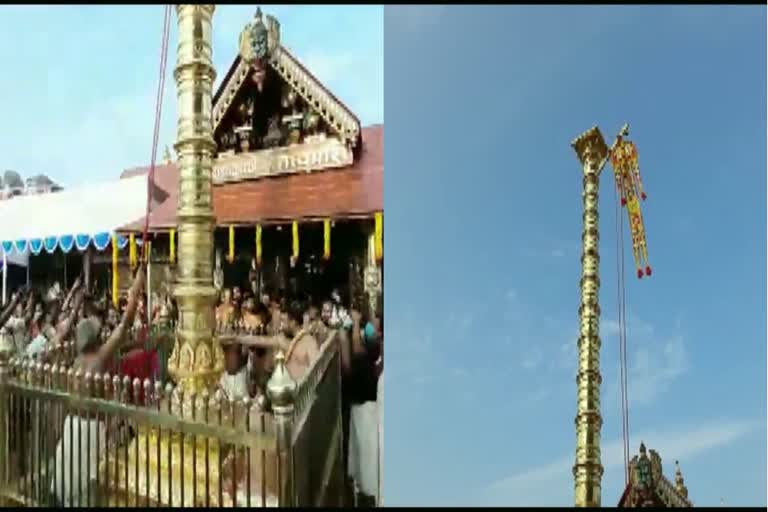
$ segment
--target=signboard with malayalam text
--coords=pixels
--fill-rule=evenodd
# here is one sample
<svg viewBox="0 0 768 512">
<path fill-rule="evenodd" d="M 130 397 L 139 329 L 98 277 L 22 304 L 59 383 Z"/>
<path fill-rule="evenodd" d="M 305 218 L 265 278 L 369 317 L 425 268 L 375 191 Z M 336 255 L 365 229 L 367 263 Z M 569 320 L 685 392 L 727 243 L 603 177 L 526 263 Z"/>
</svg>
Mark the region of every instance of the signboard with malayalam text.
<svg viewBox="0 0 768 512">
<path fill-rule="evenodd" d="M 220 156 L 214 163 L 212 175 L 212 180 L 214 185 L 306 172 L 311 172 L 327 169 L 347 167 L 353 164 L 353 155 L 351 149 L 335 138 L 325 138 L 320 140 L 310 141 L 285 147 L 280 147 L 226 156 Z"/>
</svg>

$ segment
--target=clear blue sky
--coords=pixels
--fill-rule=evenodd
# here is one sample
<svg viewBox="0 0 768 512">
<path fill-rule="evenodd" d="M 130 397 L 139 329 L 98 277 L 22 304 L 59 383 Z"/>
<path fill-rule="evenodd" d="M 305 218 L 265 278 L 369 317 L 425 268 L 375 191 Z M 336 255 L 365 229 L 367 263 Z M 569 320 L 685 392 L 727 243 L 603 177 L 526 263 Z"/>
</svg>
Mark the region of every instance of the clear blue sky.
<svg viewBox="0 0 768 512">
<path fill-rule="evenodd" d="M 280 18 L 284 43 L 367 124 L 383 122 L 386 89 L 386 303 L 388 336 L 386 390 L 385 491 L 388 504 L 571 504 L 574 431 L 581 180 L 570 140 L 596 123 L 610 139 L 623 122 L 630 122 L 650 200 L 644 205 L 654 277 L 640 282 L 628 275 L 632 450 L 641 440 L 660 451 L 668 475 L 679 458 L 695 504 L 766 505 L 766 320 L 765 281 L 766 100 L 765 7 L 265 7 Z M 0 80 L 0 169 L 13 168 L 25 175 L 42 172 L 67 185 L 112 178 L 124 168 L 149 162 L 162 13 L 161 6 L 3 7 L 0 11 L 0 55 L 6 79 Z M 602 240 L 604 505 L 614 505 L 621 492 L 621 463 L 617 368 L 614 198 L 610 176 L 602 176 Z M 214 26 L 214 61 L 222 76 L 234 56 L 239 32 L 256 6 L 218 6 Z M 175 134 L 175 91 L 169 74 L 161 144 L 172 144 Z M 175 24 L 171 39 L 171 63 L 175 46 Z"/>
<path fill-rule="evenodd" d="M 388 336 L 386 388 L 385 495 L 390 504 L 494 504 L 571 505 L 573 494 L 576 339 L 581 222 L 581 175 L 570 140 L 597 123 L 609 140 L 626 120 L 637 145 L 648 201 L 643 205 L 654 277 L 641 281 L 627 275 L 632 452 L 636 453 L 641 440 L 659 451 L 669 477 L 678 458 L 695 504 L 766 505 L 766 6 L 610 7 L 587 6 L 385 7 L 386 176 L 386 303 Z M 606 172 L 601 179 L 602 327 L 604 505 L 616 505 L 623 485 L 617 378 L 615 212 L 612 177 Z"/>
</svg>

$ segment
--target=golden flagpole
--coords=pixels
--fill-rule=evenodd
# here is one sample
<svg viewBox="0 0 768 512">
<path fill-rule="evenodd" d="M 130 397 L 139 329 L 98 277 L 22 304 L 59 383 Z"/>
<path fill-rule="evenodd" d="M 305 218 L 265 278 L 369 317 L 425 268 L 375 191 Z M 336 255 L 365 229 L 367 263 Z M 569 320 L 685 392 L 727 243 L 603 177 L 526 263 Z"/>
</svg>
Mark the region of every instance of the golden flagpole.
<svg viewBox="0 0 768 512">
<path fill-rule="evenodd" d="M 178 263 L 178 278 L 174 291 L 179 307 L 179 317 L 175 345 L 168 363 L 169 372 L 186 394 L 199 393 L 212 388 L 223 370 L 223 356 L 221 346 L 215 342 L 213 335 L 215 324 L 214 311 L 216 291 L 213 285 L 213 234 L 214 224 L 211 177 L 215 147 L 212 124 L 212 89 L 216 74 L 212 62 L 212 43 L 211 34 L 214 5 L 177 5 L 178 26 L 177 62 L 174 75 L 176 81 L 178 109 L 176 150 L 179 173 L 179 201 L 177 209 Z"/>
<path fill-rule="evenodd" d="M 599 326 L 600 313 L 599 302 L 599 222 L 598 209 L 600 172 L 607 159 L 609 150 L 598 128 L 594 126 L 574 140 L 572 144 L 582 165 L 583 179 L 583 194 L 582 268 L 580 284 L 581 297 L 579 309 L 579 323 L 578 354 L 576 435 L 577 439 L 576 458 L 573 470 L 575 481 L 575 506 L 580 507 L 592 507 L 601 505 L 601 480 L 603 472 L 600 450 L 600 437 L 602 422 L 600 411 L 600 392 L 601 376 L 599 366 L 600 345 Z"/>
<path fill-rule="evenodd" d="M 600 355 L 601 341 L 599 332 L 600 318 L 599 293 L 600 282 L 599 273 L 599 180 L 602 169 L 609 158 L 611 152 L 623 135 L 628 132 L 628 125 L 624 124 L 613 145 L 609 149 L 599 129 L 596 125 L 579 136 L 571 143 L 582 165 L 583 181 L 583 219 L 579 319 L 577 390 L 577 414 L 575 419 L 577 440 L 575 463 L 573 469 L 574 478 L 575 503 L 576 507 L 599 507 L 601 503 L 601 481 L 603 473 L 600 446 L 602 421 L 600 403 L 600 387 L 602 380 L 600 369 Z"/>
</svg>

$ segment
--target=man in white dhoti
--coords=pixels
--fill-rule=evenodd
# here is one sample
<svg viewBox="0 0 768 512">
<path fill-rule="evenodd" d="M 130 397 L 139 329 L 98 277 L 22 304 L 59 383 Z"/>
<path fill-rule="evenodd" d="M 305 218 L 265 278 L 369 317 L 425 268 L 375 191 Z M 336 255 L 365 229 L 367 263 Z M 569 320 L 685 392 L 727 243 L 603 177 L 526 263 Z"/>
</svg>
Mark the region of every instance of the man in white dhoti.
<svg viewBox="0 0 768 512">
<path fill-rule="evenodd" d="M 380 417 L 377 397 L 379 368 L 378 362 L 383 340 L 380 318 L 373 318 L 362 326 L 361 315 L 355 310 L 351 311 L 352 327 L 350 335 L 351 353 L 345 365 L 345 380 L 342 386 L 344 406 L 349 408 L 348 444 L 347 473 L 354 483 L 358 496 L 359 504 L 364 506 L 376 501 L 379 494 L 380 464 Z"/>
<path fill-rule="evenodd" d="M 379 420 L 378 431 L 379 435 L 378 444 L 379 470 L 379 475 L 377 499 L 377 506 L 382 507 L 383 505 L 383 488 L 382 484 L 383 480 L 383 453 L 384 455 L 383 445 L 383 372 L 379 374 L 377 389 L 377 399 Z"/>
<path fill-rule="evenodd" d="M 234 400 L 241 401 L 242 399 L 251 396 L 248 359 L 241 344 L 235 339 L 221 339 L 225 357 L 225 369 L 220 378 L 219 385 L 219 389 L 224 395 L 227 400 Z"/>
</svg>

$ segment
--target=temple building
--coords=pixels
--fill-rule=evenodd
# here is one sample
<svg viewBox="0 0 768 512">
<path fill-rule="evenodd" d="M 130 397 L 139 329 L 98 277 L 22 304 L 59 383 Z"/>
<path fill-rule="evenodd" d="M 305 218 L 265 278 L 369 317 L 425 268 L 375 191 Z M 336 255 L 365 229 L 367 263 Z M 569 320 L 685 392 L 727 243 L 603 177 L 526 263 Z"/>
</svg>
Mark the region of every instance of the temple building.
<svg viewBox="0 0 768 512">
<path fill-rule="evenodd" d="M 352 304 L 367 305 L 381 289 L 383 185 L 383 125 L 362 127 L 356 115 L 302 65 L 280 42 L 280 23 L 259 11 L 241 33 L 239 49 L 213 97 L 212 118 L 216 149 L 212 176 L 217 286 L 232 287 L 250 283 L 254 293 L 277 291 L 284 295 L 305 294 L 318 298 L 337 288 Z M 179 173 L 167 151 L 164 161 L 155 167 L 154 184 L 168 196 L 153 207 L 149 217 L 152 273 L 151 285 L 155 290 L 174 280 Z M 124 236 L 138 242 L 146 224 L 144 217 L 117 230 Z M 127 284 L 127 251 L 121 251 L 118 280 Z M 149 166 L 123 171 L 123 179 L 149 174 Z M 113 260 L 107 253 L 99 260 L 106 266 Z"/>
<path fill-rule="evenodd" d="M 644 507 L 667 508 L 675 508 L 694 507 L 688 496 L 688 490 L 685 484 L 679 464 L 675 461 L 675 473 L 674 484 L 663 475 L 661 458 L 655 450 L 646 451 L 645 445 L 641 442 L 640 449 L 640 454 L 633 457 L 629 465 L 629 483 L 626 487 L 617 506 L 621 508 L 637 508 Z"/>
</svg>

